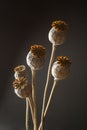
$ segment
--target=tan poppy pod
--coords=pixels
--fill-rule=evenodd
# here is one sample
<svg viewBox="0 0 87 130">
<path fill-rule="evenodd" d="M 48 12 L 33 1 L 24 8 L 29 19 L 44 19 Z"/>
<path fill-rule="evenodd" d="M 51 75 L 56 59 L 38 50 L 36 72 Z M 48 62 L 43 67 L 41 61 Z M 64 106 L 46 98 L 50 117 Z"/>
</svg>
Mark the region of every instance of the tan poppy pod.
<svg viewBox="0 0 87 130">
<path fill-rule="evenodd" d="M 31 47 L 31 48 L 28 54 L 27 53 L 26 61 L 28 66 L 33 70 L 37 70 L 41 69 L 44 65 L 45 63 L 45 59 L 46 49 L 41 45 L 34 45 L 32 46 Z"/>
<path fill-rule="evenodd" d="M 64 56 L 59 56 L 57 59 L 57 61 L 53 63 L 52 70 L 52 75 L 55 79 L 56 80 L 61 80 L 66 78 L 70 73 L 70 65 L 71 63 L 68 57 Z"/>
<path fill-rule="evenodd" d="M 21 78 L 15 79 L 15 81 L 13 83 L 14 91 L 17 96 L 21 98 L 25 98 L 31 96 L 32 92 L 32 86 L 31 85 L 26 78 L 22 77 Z"/>
<path fill-rule="evenodd" d="M 52 28 L 50 30 L 48 34 L 49 41 L 53 44 L 56 45 L 60 45 L 64 43 L 66 39 L 67 34 L 68 26 L 64 21 L 58 20 L 59 21 L 54 21 L 52 24 Z"/>
<path fill-rule="evenodd" d="M 15 79 L 17 79 L 21 77 L 28 77 L 27 70 L 26 72 L 26 67 L 24 65 L 20 65 L 14 68 L 14 70 L 15 73 L 14 74 Z"/>
<path fill-rule="evenodd" d="M 23 88 L 24 89 L 20 89 L 18 88 L 19 89 L 14 89 L 14 91 L 17 96 L 21 98 L 26 98 L 30 96 L 32 92 L 30 91 L 33 89 L 29 89 L 29 85 Z"/>
</svg>

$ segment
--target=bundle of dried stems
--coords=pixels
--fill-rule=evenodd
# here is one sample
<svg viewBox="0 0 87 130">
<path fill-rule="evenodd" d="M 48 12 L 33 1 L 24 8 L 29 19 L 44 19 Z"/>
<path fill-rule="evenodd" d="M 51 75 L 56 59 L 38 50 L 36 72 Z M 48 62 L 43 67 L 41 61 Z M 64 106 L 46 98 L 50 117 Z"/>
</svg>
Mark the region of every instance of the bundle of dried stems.
<svg viewBox="0 0 87 130">
<path fill-rule="evenodd" d="M 48 38 L 49 40 L 52 44 L 52 51 L 48 68 L 46 84 L 44 88 L 43 100 L 41 116 L 41 119 L 39 125 L 37 119 L 38 119 L 37 114 L 37 104 L 36 85 L 36 74 L 38 70 L 42 69 L 45 63 L 46 55 L 46 49 L 44 46 L 35 44 L 30 48 L 29 52 L 26 57 L 26 61 L 28 66 L 30 67 L 32 75 L 32 85 L 29 81 L 28 78 L 28 74 L 25 66 L 24 65 L 20 65 L 14 68 L 14 75 L 15 79 L 13 82 L 14 91 L 17 96 L 26 100 L 26 119 L 25 123 L 26 127 L 26 130 L 29 130 L 29 119 L 28 121 L 29 115 L 29 109 L 31 112 L 32 118 L 34 130 L 44 130 L 44 123 L 48 109 L 50 105 L 54 91 L 59 81 L 66 78 L 70 73 L 70 67 L 71 63 L 68 57 L 66 56 L 58 56 L 55 62 L 55 54 L 57 47 L 65 42 L 67 36 L 68 26 L 65 21 L 59 20 L 52 22 L 52 27 L 49 32 L 48 34 Z M 51 75 L 53 76 L 54 80 L 52 88 L 49 95 L 48 100 L 47 98 L 48 86 L 50 81 Z M 46 99 L 47 100 L 47 104 L 46 101 Z"/>
</svg>

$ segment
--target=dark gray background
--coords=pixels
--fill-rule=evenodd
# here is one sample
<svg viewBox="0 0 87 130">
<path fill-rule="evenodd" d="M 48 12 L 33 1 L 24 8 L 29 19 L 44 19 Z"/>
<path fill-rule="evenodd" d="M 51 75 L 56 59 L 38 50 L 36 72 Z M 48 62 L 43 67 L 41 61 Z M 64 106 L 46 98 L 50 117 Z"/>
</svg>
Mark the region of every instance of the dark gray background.
<svg viewBox="0 0 87 130">
<path fill-rule="evenodd" d="M 15 95 L 13 90 L 12 83 L 14 79 L 14 70 L 13 72 L 14 67 L 18 65 L 23 64 L 27 67 L 29 73 L 30 83 L 31 81 L 31 72 L 26 63 L 26 56 L 29 50 L 29 47 L 33 44 L 40 44 L 44 45 L 47 49 L 47 56 L 46 63 L 43 69 L 37 73 L 37 89 L 38 111 L 39 119 L 40 121 L 41 106 L 44 87 L 46 79 L 47 66 L 48 66 L 51 50 L 51 44 L 48 39 L 48 33 L 51 27 L 52 21 L 60 19 L 66 21 L 69 25 L 69 32 L 67 40 L 64 44 L 57 48 L 56 55 L 66 55 L 70 57 L 72 63 L 71 68 L 71 72 L 70 76 L 66 79 L 60 82 L 56 90 L 50 107 L 48 112 L 45 124 L 45 130 L 85 130 L 87 129 L 87 89 L 87 52 L 87 14 L 86 16 L 87 10 L 86 3 L 77 3 L 59 1 L 35 1 L 16 2 L 12 2 L 6 1 L 0 2 L 0 130 L 25 130 L 25 100 L 20 99 Z M 33 130 L 32 126 L 31 117 L 30 118 L 30 130 Z"/>
</svg>

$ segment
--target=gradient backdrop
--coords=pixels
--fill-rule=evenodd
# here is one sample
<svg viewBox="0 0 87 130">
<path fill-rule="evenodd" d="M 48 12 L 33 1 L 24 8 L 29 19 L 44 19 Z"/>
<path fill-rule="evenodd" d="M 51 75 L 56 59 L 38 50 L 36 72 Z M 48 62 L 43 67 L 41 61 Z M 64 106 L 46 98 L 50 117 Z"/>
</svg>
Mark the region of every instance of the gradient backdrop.
<svg viewBox="0 0 87 130">
<path fill-rule="evenodd" d="M 55 0 L 57 1 L 34 1 L 14 2 L 4 1 L 0 2 L 0 130 L 25 130 L 25 100 L 20 99 L 15 95 L 13 90 L 12 83 L 14 79 L 14 72 L 13 70 L 15 66 L 23 64 L 26 66 L 29 73 L 29 80 L 31 83 L 31 72 L 29 68 L 26 63 L 26 56 L 29 50 L 29 47 L 33 44 L 41 44 L 45 46 L 47 50 L 47 56 L 46 63 L 43 69 L 37 73 L 37 91 L 38 109 L 38 113 L 39 117 L 38 120 L 40 120 L 41 107 L 42 101 L 42 97 L 45 83 L 46 79 L 46 74 L 50 56 L 51 52 L 51 44 L 48 39 L 48 33 L 51 27 L 52 21 L 61 19 L 66 21 L 69 25 L 69 32 L 67 40 L 65 43 L 57 48 L 56 55 L 66 55 L 70 57 L 72 63 L 71 68 L 71 72 L 70 76 L 66 79 L 60 82 L 56 89 L 54 97 L 53 95 L 52 103 L 47 114 L 45 125 L 45 130 L 87 130 L 87 67 L 87 14 L 87 10 L 86 3 L 78 3 L 66 2 Z M 31 115 L 30 118 L 30 130 L 33 130 L 32 127 Z M 52 80 L 53 82 L 53 77 Z"/>
</svg>

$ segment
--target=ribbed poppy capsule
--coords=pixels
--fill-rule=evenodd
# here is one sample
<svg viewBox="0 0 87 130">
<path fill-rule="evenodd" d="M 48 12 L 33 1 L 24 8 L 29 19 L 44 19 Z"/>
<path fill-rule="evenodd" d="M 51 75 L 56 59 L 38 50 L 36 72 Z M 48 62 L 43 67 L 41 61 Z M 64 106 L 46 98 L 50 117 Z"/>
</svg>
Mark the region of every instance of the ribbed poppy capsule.
<svg viewBox="0 0 87 130">
<path fill-rule="evenodd" d="M 14 91 L 17 96 L 21 98 L 25 98 L 31 96 L 32 92 L 32 88 L 31 85 L 26 78 L 22 77 L 21 78 L 15 79 L 15 81 L 13 83 Z"/>
<path fill-rule="evenodd" d="M 28 54 L 27 53 L 26 61 L 28 66 L 33 70 L 37 70 L 41 69 L 44 65 L 45 63 L 46 51 L 45 47 L 44 47 L 41 45 L 33 45 L 33 47 L 32 45 Z"/>
<path fill-rule="evenodd" d="M 59 20 L 57 21 L 52 22 L 52 27 L 49 32 L 48 34 L 48 38 L 51 43 L 55 45 L 60 45 L 64 43 L 66 39 L 67 34 L 68 26 L 64 21 Z"/>
<path fill-rule="evenodd" d="M 58 56 L 57 61 L 53 63 L 52 70 L 52 75 L 55 79 L 56 80 L 61 80 L 66 78 L 70 73 L 70 65 L 71 63 L 68 57 L 64 56 Z"/>
<path fill-rule="evenodd" d="M 26 72 L 26 67 L 24 65 L 20 65 L 14 68 L 14 70 L 15 73 L 14 74 L 15 79 L 17 79 L 21 77 L 28 77 L 27 70 Z"/>
</svg>

